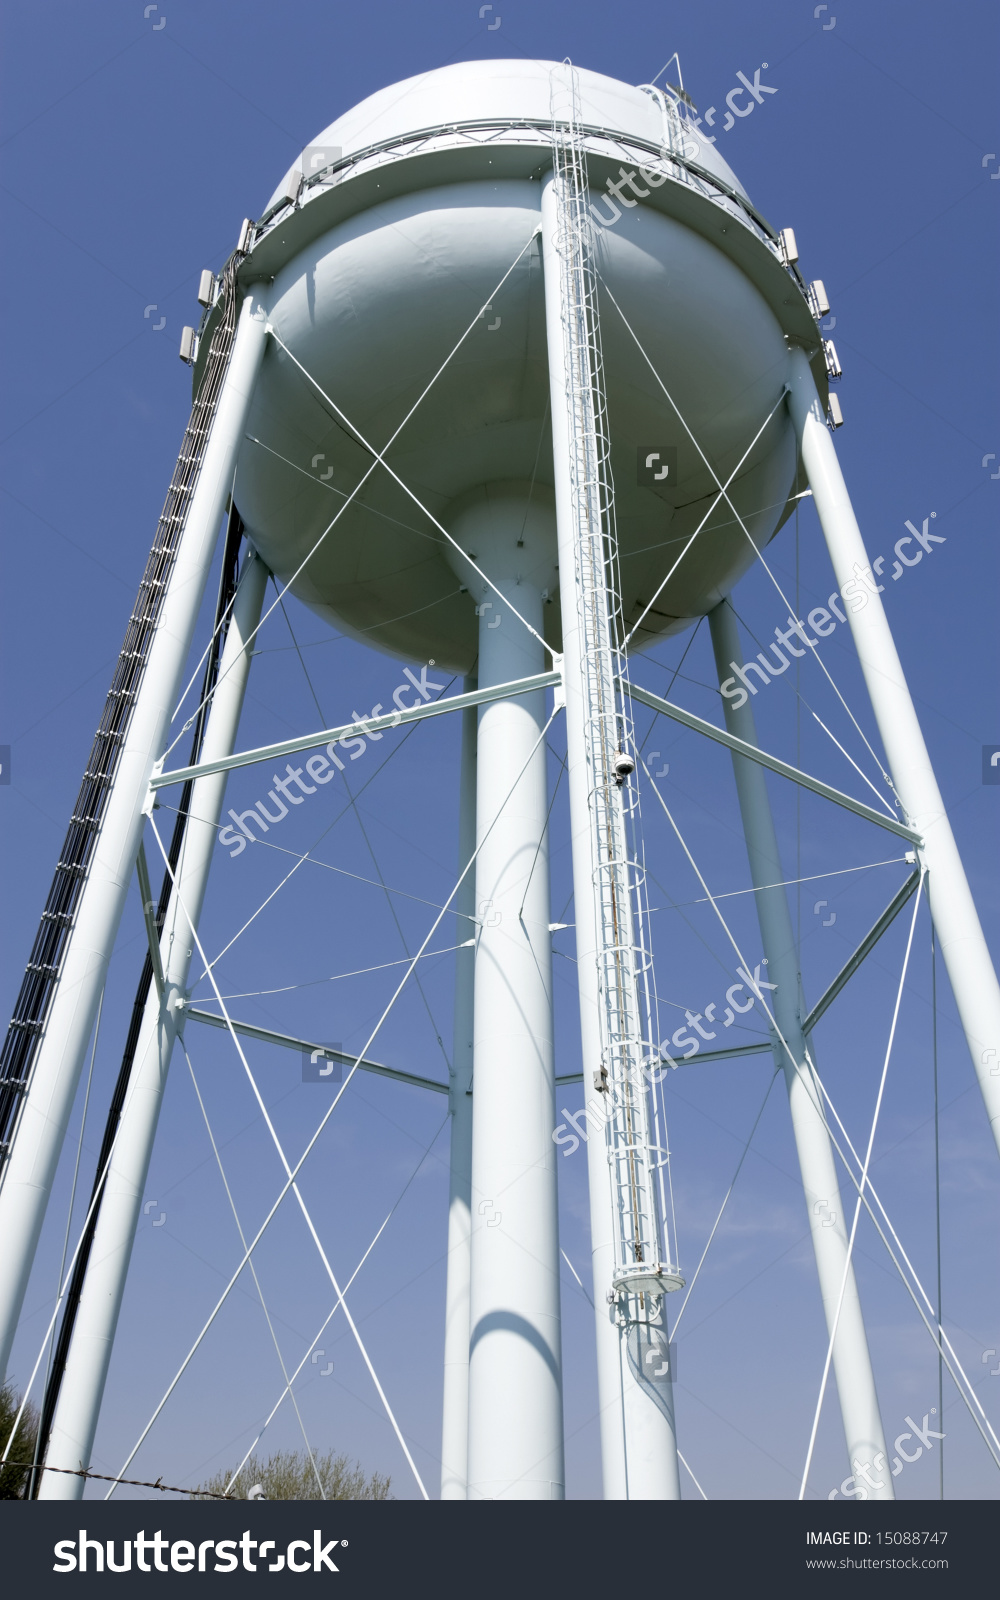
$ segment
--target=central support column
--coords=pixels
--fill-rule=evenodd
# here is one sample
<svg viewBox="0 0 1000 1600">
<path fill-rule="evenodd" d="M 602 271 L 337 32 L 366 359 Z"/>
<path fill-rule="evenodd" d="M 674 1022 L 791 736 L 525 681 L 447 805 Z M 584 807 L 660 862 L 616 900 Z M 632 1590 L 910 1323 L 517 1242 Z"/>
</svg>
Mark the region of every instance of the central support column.
<svg viewBox="0 0 1000 1600">
<path fill-rule="evenodd" d="M 836 1324 L 833 1360 L 851 1470 L 875 1500 L 894 1500 L 873 1373 L 853 1266 L 847 1260 L 847 1230 L 830 1137 L 821 1114 L 822 1103 L 803 1031 L 798 961 L 764 768 L 734 752 L 733 764 L 764 950 L 768 964 L 770 1008 L 788 1049 L 773 1034 L 775 1061 L 784 1071 L 828 1335 Z M 730 671 L 730 663 L 744 664 L 735 616 L 727 601 L 712 610 L 709 618 L 720 683 Z M 757 745 L 755 721 L 749 700 L 738 708 L 728 699 L 724 703 L 727 730 L 750 745 Z"/>
<path fill-rule="evenodd" d="M 474 1013 L 468 1458 L 468 1499 L 560 1499 L 564 1497 L 559 1265 L 554 1125 L 554 1074 L 545 743 L 538 740 L 546 719 L 544 691 L 485 705 L 479 712 L 477 776 L 476 951 Z M 490 485 L 451 509 L 450 532 L 501 593 L 497 594 L 456 552 L 452 560 L 479 610 L 479 688 L 545 671 L 547 653 L 518 616 L 542 635 L 544 603 L 557 582 L 554 519 L 544 490 L 511 482 Z"/>
<path fill-rule="evenodd" d="M 469 1293 L 471 1250 L 472 1071 L 473 1067 L 475 954 L 472 946 L 456 951 L 453 1052 L 449 1099 L 451 1119 L 450 1173 L 442 1423 L 441 1500 L 467 1499 L 468 1477 L 468 1391 L 470 1324 Z M 476 783 L 477 707 L 463 709 L 458 834 L 458 871 L 467 867 L 476 846 L 477 787 Z M 469 939 L 475 931 L 476 885 L 474 869 L 465 875 L 455 898 L 457 940 Z M 474 678 L 466 678 L 464 688 L 469 693 L 478 686 Z"/>
</svg>

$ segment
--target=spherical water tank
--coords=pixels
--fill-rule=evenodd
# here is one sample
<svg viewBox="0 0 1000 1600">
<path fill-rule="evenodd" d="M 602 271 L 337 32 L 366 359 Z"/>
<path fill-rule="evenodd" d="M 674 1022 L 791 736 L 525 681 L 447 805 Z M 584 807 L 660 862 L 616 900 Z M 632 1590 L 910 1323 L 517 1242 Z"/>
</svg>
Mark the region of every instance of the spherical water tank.
<svg viewBox="0 0 1000 1600">
<path fill-rule="evenodd" d="M 410 659 L 430 657 L 456 672 L 471 670 L 477 654 L 476 606 L 432 517 L 445 528 L 468 501 L 518 483 L 523 503 L 551 507 L 553 475 L 540 236 L 541 185 L 552 164 L 553 114 L 566 100 L 567 66 L 513 60 L 449 66 L 382 90 L 330 125 L 304 153 L 268 206 L 240 279 L 269 285 L 270 339 L 238 464 L 235 501 L 265 562 L 305 603 L 351 634 Z M 636 634 L 639 647 L 705 613 L 731 588 L 786 517 L 798 470 L 793 430 L 782 399 L 790 343 L 807 347 L 823 384 L 817 331 L 799 282 L 784 263 L 776 240 L 712 145 L 697 139 L 669 99 L 578 69 L 578 121 L 587 148 L 624 617 L 634 623 L 713 502 L 716 474 L 735 479 Z M 559 609 L 548 594 L 546 636 L 559 647 Z M 329 526 L 373 463 L 360 494 Z M 391 473 L 372 456 L 385 451 Z"/>
</svg>

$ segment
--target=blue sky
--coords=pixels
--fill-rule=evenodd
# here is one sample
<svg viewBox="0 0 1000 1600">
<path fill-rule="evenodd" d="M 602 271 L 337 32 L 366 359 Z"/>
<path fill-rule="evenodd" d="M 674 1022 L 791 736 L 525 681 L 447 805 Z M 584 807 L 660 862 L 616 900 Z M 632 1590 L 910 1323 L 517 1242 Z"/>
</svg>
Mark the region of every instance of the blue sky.
<svg viewBox="0 0 1000 1600">
<path fill-rule="evenodd" d="M 992 949 L 1000 950 L 999 789 L 981 783 L 982 745 L 1000 743 L 997 674 L 996 208 L 1000 200 L 993 8 L 833 2 L 819 17 L 800 0 L 680 7 L 543 3 L 381 5 L 164 3 L 146 19 L 139 2 L 93 6 L 9 3 L 4 12 L 3 174 L 8 308 L 0 465 L 5 534 L 3 743 L 12 746 L 12 783 L 0 789 L 4 871 L 3 1004 L 12 1005 L 187 418 L 190 375 L 175 354 L 203 266 L 219 267 L 301 147 L 350 105 L 382 86 L 444 63 L 492 56 L 565 58 L 636 84 L 653 78 L 676 48 L 697 105 L 715 102 L 764 63 L 776 93 L 719 140 L 721 150 L 769 221 L 795 227 L 805 277 L 822 277 L 832 302 L 846 422 L 836 442 L 871 555 L 885 554 L 924 517 L 945 541 L 888 587 L 884 598 Z M 202 930 L 208 949 L 223 947 L 306 847 L 323 863 L 300 871 L 220 966 L 224 991 L 247 1020 L 361 1047 L 401 968 L 328 979 L 399 960 L 419 943 L 454 881 L 458 726 L 439 723 L 416 730 L 380 774 L 388 740 L 355 763 L 353 794 L 327 789 L 275 830 L 275 847 L 217 859 Z M 826 1344 L 783 1087 L 776 1083 L 679 1334 L 679 1443 L 709 1497 L 789 1498 L 797 1491 Z M 367 1077 L 353 1083 L 306 1169 L 305 1190 L 339 1275 L 349 1276 L 390 1209 L 399 1206 L 350 1295 L 353 1312 L 431 1492 L 438 1480 L 447 1154 L 444 1098 Z M 176 1053 L 96 1448 L 100 1470 L 115 1470 L 141 1430 L 236 1261 L 237 1241 L 182 1053 Z M 1000 1174 L 946 980 L 939 969 L 943 1282 L 946 1325 L 987 1410 L 998 1417 L 1000 1322 L 995 1253 Z M 903 878 L 896 840 L 775 780 L 771 789 L 788 878 L 837 873 L 792 889 L 807 1000 L 814 1001 Z M 135 1463 L 136 1476 L 190 1484 L 240 1458 L 282 1385 L 252 1284 L 235 1294 Z M 933 1294 L 935 1259 L 929 924 L 920 914 L 872 1173 L 917 1270 Z M 392 695 L 401 664 L 333 633 L 292 601 L 287 613 L 313 687 L 279 611 L 262 635 L 240 736 L 250 745 L 337 722 Z M 773 1070 L 763 1055 L 742 1064 L 688 1065 L 670 1077 L 668 1103 L 682 1265 L 694 1270 Z M 663 1029 L 723 996 L 736 964 L 653 799 L 643 802 Z M 867 1133 L 906 941 L 904 914 L 816 1033 L 819 1065 L 856 1144 Z M 663 722 L 650 731 L 674 815 L 716 894 L 749 884 L 728 756 Z M 862 1223 L 856 1258 L 887 1434 L 937 1405 L 937 1357 L 872 1229 Z M 355 1348 L 335 1320 L 299 1391 L 311 1439 L 392 1474 L 398 1496 L 417 1492 Z M 226 1037 L 189 1028 L 190 1055 L 245 1225 L 261 1215 L 280 1185 L 277 1160 Z M 812 707 L 859 760 L 864 748 L 810 662 L 796 691 L 789 673 L 756 698 L 761 743 L 855 794 L 864 787 L 809 715 Z M 329 1308 L 329 1291 L 300 1219 L 289 1207 L 261 1249 L 260 1274 L 286 1352 L 296 1363 Z M 599 1493 L 592 1313 L 567 1272 L 563 1303 L 568 1495 Z M 452 956 L 429 959 L 378 1040 L 382 1060 L 442 1078 L 451 1040 Z M 136 897 L 122 926 L 104 1008 L 80 1172 L 88 1188 L 144 943 Z M 30 1371 L 52 1302 L 82 1109 L 81 1094 L 15 1349 L 16 1376 Z M 246 1051 L 288 1149 L 299 1150 L 325 1108 L 326 1087 L 301 1083 L 298 1060 L 256 1045 Z M 772 569 L 809 610 L 834 586 L 809 503 L 770 548 Z M 953 1389 L 945 1388 L 947 1494 L 995 1498 L 998 1478 Z M 589 1287 L 585 1156 L 559 1158 L 562 1244 Z M 558 1071 L 579 1065 L 571 935 L 557 935 Z M 698 713 L 722 720 L 703 624 L 671 692 Z M 765 641 L 787 615 L 759 569 L 733 597 L 747 629 Z M 835 1398 L 827 1397 L 810 1484 L 822 1496 L 845 1476 Z M 875 735 L 845 627 L 831 637 L 824 657 L 868 736 Z M 570 897 L 563 789 L 553 809 L 553 916 Z M 665 691 L 690 634 L 635 663 L 636 681 Z M 937 1494 L 935 1451 L 896 1480 L 904 1499 Z M 761 958 L 751 898 L 728 901 L 742 950 Z M 227 803 L 242 808 L 264 791 L 252 770 L 233 777 Z M 265 1442 L 295 1445 L 295 1419 L 281 1411 Z M 447 918 L 433 949 L 457 943 Z"/>
</svg>

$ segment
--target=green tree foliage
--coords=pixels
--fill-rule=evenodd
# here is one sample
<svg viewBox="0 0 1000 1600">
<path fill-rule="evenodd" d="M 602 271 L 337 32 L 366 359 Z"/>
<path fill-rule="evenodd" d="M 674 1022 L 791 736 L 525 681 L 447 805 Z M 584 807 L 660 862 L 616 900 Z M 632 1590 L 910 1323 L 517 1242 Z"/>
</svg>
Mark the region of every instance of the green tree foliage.
<svg viewBox="0 0 1000 1600">
<path fill-rule="evenodd" d="M 261 1485 L 265 1499 L 272 1500 L 384 1500 L 389 1498 L 390 1478 L 374 1473 L 368 1478 L 359 1462 L 351 1465 L 346 1455 L 334 1456 L 332 1451 L 324 1455 L 314 1454 L 316 1472 L 305 1450 L 275 1452 L 264 1461 L 252 1454 L 227 1493 L 244 1500 L 255 1485 Z M 219 1473 L 199 1486 L 191 1498 L 197 1498 L 204 1493 L 226 1493 L 232 1473 L 231 1469 Z M 322 1496 L 317 1481 L 317 1473 L 323 1488 Z"/>
<path fill-rule="evenodd" d="M 30 1462 L 35 1459 L 33 1454 L 39 1420 L 36 1408 L 29 1403 L 25 1408 L 8 1454 L 8 1463 L 0 1468 L 0 1500 L 21 1499 L 30 1473 L 22 1467 L 15 1467 L 9 1462 Z M 4 1454 L 13 1424 L 21 1403 L 21 1399 L 9 1379 L 0 1389 L 0 1457 Z"/>
</svg>

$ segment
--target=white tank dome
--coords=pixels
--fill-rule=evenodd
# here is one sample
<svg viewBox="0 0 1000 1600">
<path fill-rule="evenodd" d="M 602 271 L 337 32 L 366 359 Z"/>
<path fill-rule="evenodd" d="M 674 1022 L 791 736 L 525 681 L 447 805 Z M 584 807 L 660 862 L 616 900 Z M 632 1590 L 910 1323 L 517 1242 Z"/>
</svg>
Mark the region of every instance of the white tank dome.
<svg viewBox="0 0 1000 1600">
<path fill-rule="evenodd" d="M 499 118 L 542 124 L 551 120 L 552 75 L 563 64 L 545 61 L 514 60 L 460 62 L 423 73 L 377 91 L 322 130 L 298 158 L 272 196 L 269 205 L 279 197 L 288 178 L 295 169 L 307 172 L 311 153 L 318 147 L 340 148 L 346 156 L 418 130 Z M 629 134 L 659 146 L 664 140 L 663 112 L 658 102 L 641 88 L 577 67 L 581 123 L 616 133 Z M 698 162 L 742 194 L 746 193 L 714 144 L 696 137 Z"/>
<path fill-rule="evenodd" d="M 303 154 L 306 182 L 276 191 L 239 273 L 242 283 L 265 282 L 272 330 L 238 464 L 235 501 L 263 558 L 304 602 L 350 633 L 406 658 L 433 657 L 454 671 L 470 671 L 478 648 L 474 598 L 458 579 L 441 529 L 468 497 L 491 485 L 533 483 L 543 498 L 553 483 L 540 233 L 542 184 L 552 164 L 553 84 L 566 86 L 568 68 L 550 62 L 508 61 L 450 66 L 381 90 L 332 123 Z M 783 400 L 790 342 L 809 348 L 818 381 L 825 386 L 819 337 L 797 275 L 786 266 L 773 234 L 710 144 L 698 146 L 674 107 L 634 86 L 578 69 L 578 122 L 585 135 L 594 215 L 603 347 L 625 620 L 634 623 L 707 511 L 706 525 L 635 636 L 638 646 L 685 626 L 727 594 L 787 514 L 798 474 L 794 431 Z M 641 458 L 656 449 L 672 464 L 667 483 L 641 471 Z M 736 472 L 728 499 L 713 508 L 715 469 L 724 480 Z M 548 639 L 559 648 L 559 606 L 545 607 Z M 391 447 L 345 512 L 337 513 L 391 439 Z M 611 190 L 624 171 L 634 175 L 636 188 Z"/>
</svg>

